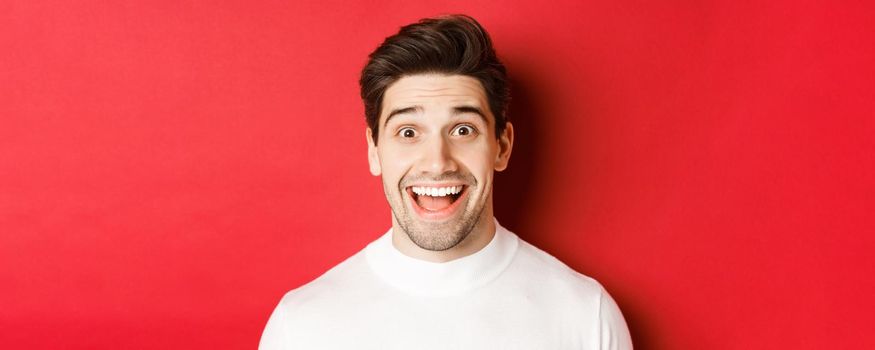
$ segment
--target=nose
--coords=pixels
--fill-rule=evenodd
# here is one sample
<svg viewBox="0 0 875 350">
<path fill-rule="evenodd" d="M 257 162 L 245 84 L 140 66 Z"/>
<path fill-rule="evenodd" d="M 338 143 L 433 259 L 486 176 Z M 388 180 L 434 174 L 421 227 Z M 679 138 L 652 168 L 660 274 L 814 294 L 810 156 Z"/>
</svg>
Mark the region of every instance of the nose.
<svg viewBox="0 0 875 350">
<path fill-rule="evenodd" d="M 458 165 L 453 157 L 450 141 L 440 135 L 436 135 L 425 142 L 422 143 L 421 157 L 420 162 L 420 171 L 427 174 L 438 175 L 454 172 L 458 170 Z"/>
</svg>

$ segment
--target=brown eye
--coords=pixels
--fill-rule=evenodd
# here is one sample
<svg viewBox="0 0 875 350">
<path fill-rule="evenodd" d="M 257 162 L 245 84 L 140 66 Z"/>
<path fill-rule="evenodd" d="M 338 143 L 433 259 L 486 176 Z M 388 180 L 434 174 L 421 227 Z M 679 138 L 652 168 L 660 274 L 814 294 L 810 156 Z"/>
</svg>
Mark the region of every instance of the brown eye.
<svg viewBox="0 0 875 350">
<path fill-rule="evenodd" d="M 475 132 L 474 128 L 468 125 L 460 125 L 453 130 L 452 135 L 457 136 L 466 136 L 474 134 Z"/>
<path fill-rule="evenodd" d="M 400 130 L 400 135 L 405 138 L 411 138 L 416 136 L 416 133 L 413 129 L 407 128 Z"/>
</svg>

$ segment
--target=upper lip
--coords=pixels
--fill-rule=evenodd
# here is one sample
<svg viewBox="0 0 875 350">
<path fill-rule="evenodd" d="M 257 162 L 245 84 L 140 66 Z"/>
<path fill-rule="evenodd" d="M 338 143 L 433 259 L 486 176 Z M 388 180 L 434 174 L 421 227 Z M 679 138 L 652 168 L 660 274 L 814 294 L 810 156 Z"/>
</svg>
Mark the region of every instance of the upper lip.
<svg viewBox="0 0 875 350">
<path fill-rule="evenodd" d="M 413 184 L 406 186 L 407 188 L 412 187 L 423 187 L 440 188 L 447 187 L 462 186 L 466 186 L 465 184 L 459 183 L 442 183 L 436 184 L 430 183 L 426 184 L 424 183 L 420 183 L 418 184 Z"/>
</svg>

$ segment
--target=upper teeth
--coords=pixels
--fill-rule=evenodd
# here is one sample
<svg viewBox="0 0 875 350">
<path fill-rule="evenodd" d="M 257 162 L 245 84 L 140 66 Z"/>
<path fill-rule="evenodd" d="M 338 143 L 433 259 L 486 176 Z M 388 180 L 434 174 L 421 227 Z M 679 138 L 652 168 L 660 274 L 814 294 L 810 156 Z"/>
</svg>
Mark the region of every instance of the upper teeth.
<svg viewBox="0 0 875 350">
<path fill-rule="evenodd" d="M 457 194 L 462 190 L 463 186 L 441 187 L 419 187 L 415 186 L 411 188 L 413 192 L 418 195 L 426 195 L 436 197 L 444 196 L 449 195 L 453 195 Z"/>
</svg>

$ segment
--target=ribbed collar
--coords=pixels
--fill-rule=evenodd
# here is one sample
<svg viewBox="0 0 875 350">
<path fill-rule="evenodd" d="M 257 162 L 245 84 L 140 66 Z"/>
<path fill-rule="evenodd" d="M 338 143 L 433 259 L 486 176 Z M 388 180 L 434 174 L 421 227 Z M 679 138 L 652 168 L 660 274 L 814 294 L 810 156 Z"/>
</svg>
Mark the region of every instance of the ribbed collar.
<svg viewBox="0 0 875 350">
<path fill-rule="evenodd" d="M 518 237 L 503 227 L 495 220 L 496 231 L 492 240 L 482 249 L 470 255 L 443 263 L 430 262 L 410 257 L 397 250 L 392 243 L 392 229 L 368 245 L 365 250 L 366 259 L 372 270 L 383 280 L 394 287 L 411 294 L 431 297 L 458 295 L 464 292 L 484 285 L 495 279 L 510 263 L 518 248 Z"/>
</svg>

